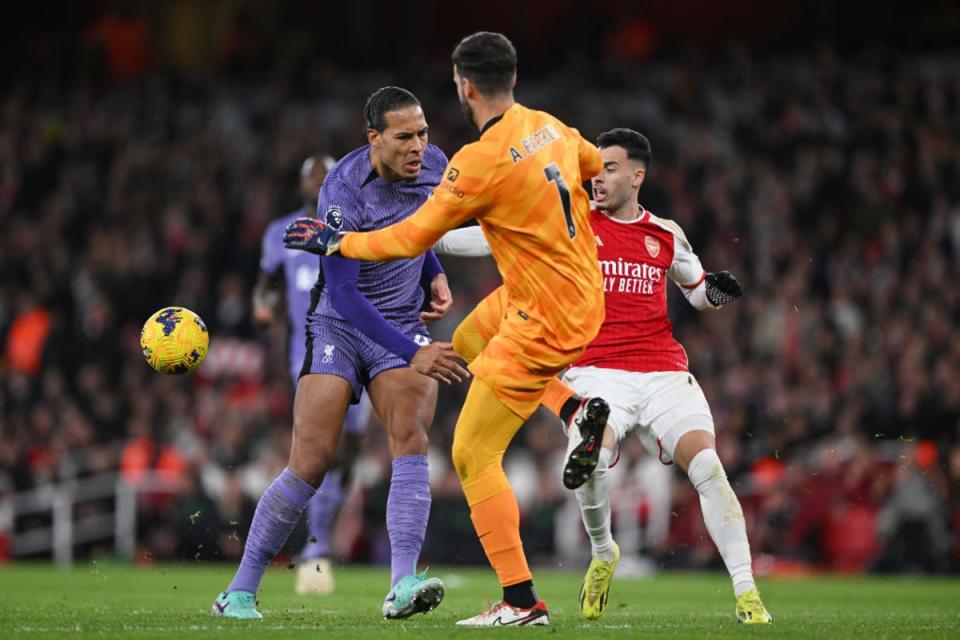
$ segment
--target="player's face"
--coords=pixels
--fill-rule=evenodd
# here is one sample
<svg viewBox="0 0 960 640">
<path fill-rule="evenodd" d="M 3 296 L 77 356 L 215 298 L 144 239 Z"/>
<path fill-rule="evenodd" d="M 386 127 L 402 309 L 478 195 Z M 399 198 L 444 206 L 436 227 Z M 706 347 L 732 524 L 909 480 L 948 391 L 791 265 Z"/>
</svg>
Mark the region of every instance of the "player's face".
<svg viewBox="0 0 960 640">
<path fill-rule="evenodd" d="M 645 169 L 641 163 L 629 159 L 624 148 L 619 146 L 611 146 L 600 149 L 603 167 L 599 174 L 592 179 L 594 200 L 599 210 L 616 211 L 625 206 L 631 206 L 637 203 L 637 193 L 643 181 L 645 174 Z"/>
<path fill-rule="evenodd" d="M 309 170 L 302 174 L 300 188 L 301 196 L 305 204 L 312 205 L 312 210 L 315 210 L 320 188 L 327 173 L 326 169 L 322 161 L 317 160 L 313 162 Z"/>
<path fill-rule="evenodd" d="M 386 113 L 385 118 L 387 125 L 383 132 L 374 132 L 369 139 L 377 152 L 385 175 L 381 176 L 386 180 L 409 179 L 417 177 L 421 171 L 423 156 L 428 140 L 428 127 L 422 109 L 418 104 Z"/>
</svg>

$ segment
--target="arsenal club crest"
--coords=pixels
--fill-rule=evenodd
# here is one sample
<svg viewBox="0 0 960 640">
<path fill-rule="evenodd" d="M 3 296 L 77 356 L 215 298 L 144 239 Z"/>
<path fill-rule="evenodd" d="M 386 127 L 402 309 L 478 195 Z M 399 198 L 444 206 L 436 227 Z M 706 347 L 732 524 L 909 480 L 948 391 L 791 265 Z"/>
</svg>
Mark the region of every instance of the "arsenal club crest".
<svg viewBox="0 0 960 640">
<path fill-rule="evenodd" d="M 660 242 L 656 238 L 649 236 L 645 236 L 644 244 L 647 251 L 651 257 L 655 258 L 659 255 L 660 251 Z"/>
</svg>

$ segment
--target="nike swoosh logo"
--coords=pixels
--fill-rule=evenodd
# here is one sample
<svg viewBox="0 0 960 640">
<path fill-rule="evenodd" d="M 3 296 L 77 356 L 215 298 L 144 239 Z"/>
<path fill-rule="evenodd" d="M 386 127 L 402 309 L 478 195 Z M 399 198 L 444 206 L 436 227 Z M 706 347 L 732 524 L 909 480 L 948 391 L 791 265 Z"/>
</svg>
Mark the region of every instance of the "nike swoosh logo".
<svg viewBox="0 0 960 640">
<path fill-rule="evenodd" d="M 215 602 L 214 605 L 218 610 L 218 611 L 222 613 L 229 605 L 230 603 L 228 600 L 227 602 L 221 605 L 220 602 Z"/>
</svg>

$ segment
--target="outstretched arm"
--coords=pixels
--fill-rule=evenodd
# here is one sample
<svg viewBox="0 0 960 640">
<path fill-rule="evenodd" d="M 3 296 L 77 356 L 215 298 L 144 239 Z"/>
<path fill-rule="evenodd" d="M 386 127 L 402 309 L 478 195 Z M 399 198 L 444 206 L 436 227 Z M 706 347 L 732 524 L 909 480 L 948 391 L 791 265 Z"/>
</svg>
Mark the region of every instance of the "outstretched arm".
<svg viewBox="0 0 960 640">
<path fill-rule="evenodd" d="M 429 249 L 448 231 L 455 228 L 473 216 L 474 212 L 468 207 L 448 207 L 435 196 L 427 200 L 414 215 L 396 224 L 370 232 L 348 232 L 341 237 L 339 243 L 339 254 L 345 257 L 373 261 L 378 261 L 414 257 L 423 253 Z"/>
<path fill-rule="evenodd" d="M 489 195 L 487 186 L 491 178 L 490 172 L 485 159 L 471 158 L 470 154 L 461 151 L 451 161 L 444 173 L 444 178 L 427 201 L 413 215 L 398 223 L 369 232 L 347 232 L 342 234 L 325 222 L 306 218 L 298 219 L 287 228 L 284 237 L 284 246 L 324 255 L 340 254 L 345 257 L 370 261 L 381 261 L 414 257 L 427 251 L 448 231 L 483 213 Z"/>
</svg>

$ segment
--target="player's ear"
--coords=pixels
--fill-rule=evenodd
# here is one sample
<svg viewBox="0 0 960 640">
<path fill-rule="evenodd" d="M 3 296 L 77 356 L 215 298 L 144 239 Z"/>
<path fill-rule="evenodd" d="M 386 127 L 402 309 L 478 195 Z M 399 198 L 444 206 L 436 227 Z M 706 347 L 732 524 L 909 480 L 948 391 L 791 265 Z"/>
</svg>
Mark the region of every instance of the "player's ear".
<svg viewBox="0 0 960 640">
<path fill-rule="evenodd" d="M 371 127 L 367 129 L 367 136 L 368 142 L 371 146 L 378 147 L 380 138 L 380 132 Z"/>
<path fill-rule="evenodd" d="M 517 74 L 518 73 L 514 72 L 511 82 L 511 91 L 515 88 L 517 80 Z"/>
<path fill-rule="evenodd" d="M 636 167 L 634 175 L 633 184 L 633 188 L 639 188 L 642 184 L 645 178 L 646 168 L 641 164 Z"/>
</svg>

